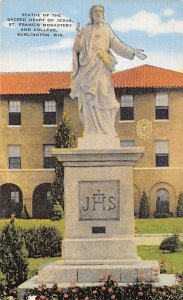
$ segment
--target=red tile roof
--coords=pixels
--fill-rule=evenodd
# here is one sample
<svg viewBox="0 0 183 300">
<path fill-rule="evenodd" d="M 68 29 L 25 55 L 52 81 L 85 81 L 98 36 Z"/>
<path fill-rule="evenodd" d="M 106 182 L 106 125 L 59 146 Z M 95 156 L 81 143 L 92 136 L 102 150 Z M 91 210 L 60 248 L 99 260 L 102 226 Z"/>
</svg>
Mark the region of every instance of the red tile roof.
<svg viewBox="0 0 183 300">
<path fill-rule="evenodd" d="M 0 95 L 19 94 L 47 94 L 52 89 L 71 89 L 71 72 L 41 72 L 39 73 L 4 73 L 0 74 Z M 169 70 L 153 66 L 148 65 L 144 65 L 138 67 L 114 73 L 112 77 L 113 84 L 115 88 L 158 88 L 183 87 L 183 73 Z"/>
<path fill-rule="evenodd" d="M 149 65 L 144 65 L 142 66 L 141 66 L 126 70 L 121 72 L 117 72 L 113 74 L 112 78 L 113 80 L 113 86 L 116 88 L 150 88 L 179 87 L 183 87 L 183 73 L 165 69 L 162 68 Z"/>
<path fill-rule="evenodd" d="M 34 72 L 36 73 L 4 73 L 0 75 L 0 95 L 11 94 L 48 94 L 50 89 L 69 89 L 71 84 L 71 73 L 69 72 L 42 72 L 38 73 Z"/>
</svg>

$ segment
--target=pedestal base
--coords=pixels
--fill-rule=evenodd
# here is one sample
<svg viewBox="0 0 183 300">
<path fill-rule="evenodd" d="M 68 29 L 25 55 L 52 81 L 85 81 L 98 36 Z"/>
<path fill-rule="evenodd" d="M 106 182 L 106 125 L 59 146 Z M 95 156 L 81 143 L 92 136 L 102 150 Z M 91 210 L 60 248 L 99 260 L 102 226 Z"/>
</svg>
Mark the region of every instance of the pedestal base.
<svg viewBox="0 0 183 300">
<path fill-rule="evenodd" d="M 93 238 L 82 238 L 64 239 L 62 243 L 62 252 L 64 261 L 70 260 L 74 260 L 99 261 L 122 260 L 124 259 L 129 260 L 133 260 L 137 259 L 137 255 L 135 239 L 131 236 L 126 236 L 128 237 L 123 236 L 122 238 L 101 238 L 97 237 Z"/>
<path fill-rule="evenodd" d="M 95 282 L 100 282 L 100 276 L 109 273 L 120 283 L 131 283 L 136 282 L 142 272 L 143 272 L 144 280 L 149 281 L 153 281 L 158 277 L 159 273 L 159 263 L 156 261 L 154 261 L 128 260 L 124 260 L 120 260 L 102 261 L 98 262 L 94 261 L 90 264 L 85 261 L 81 262 L 75 261 L 59 261 L 46 265 L 42 266 L 39 270 L 38 277 L 38 282 L 43 282 L 47 284 L 57 281 L 59 283 L 65 283 L 73 281 L 77 281 L 78 283 Z"/>
</svg>

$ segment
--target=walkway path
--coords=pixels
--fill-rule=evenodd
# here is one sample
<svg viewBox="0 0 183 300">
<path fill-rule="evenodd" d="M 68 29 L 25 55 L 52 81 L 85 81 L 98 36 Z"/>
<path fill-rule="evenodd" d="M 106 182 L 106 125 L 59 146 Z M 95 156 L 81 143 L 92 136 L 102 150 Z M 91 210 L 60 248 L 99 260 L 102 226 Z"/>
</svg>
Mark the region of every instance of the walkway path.
<svg viewBox="0 0 183 300">
<path fill-rule="evenodd" d="M 165 239 L 168 235 L 169 236 L 173 235 L 170 233 L 168 234 L 135 234 L 136 242 L 137 245 L 160 245 L 160 244 L 164 238 Z M 183 233 L 179 234 L 178 234 L 181 241 L 183 241 Z"/>
</svg>

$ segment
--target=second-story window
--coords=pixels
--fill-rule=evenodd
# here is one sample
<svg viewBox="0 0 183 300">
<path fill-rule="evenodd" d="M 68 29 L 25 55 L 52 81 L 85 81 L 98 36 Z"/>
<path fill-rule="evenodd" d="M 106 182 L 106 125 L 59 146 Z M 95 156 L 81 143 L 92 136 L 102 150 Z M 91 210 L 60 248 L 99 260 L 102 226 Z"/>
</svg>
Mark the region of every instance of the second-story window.
<svg viewBox="0 0 183 300">
<path fill-rule="evenodd" d="M 121 98 L 121 103 L 120 120 L 123 121 L 134 120 L 134 102 L 133 95 L 122 95 Z"/>
<path fill-rule="evenodd" d="M 17 101 L 9 101 L 9 125 L 21 125 L 21 102 L 16 100 Z"/>
<path fill-rule="evenodd" d="M 166 93 L 157 93 L 156 96 L 156 107 L 155 116 L 156 120 L 165 120 L 169 119 L 169 115 L 168 102 L 168 94 Z"/>
<path fill-rule="evenodd" d="M 20 149 L 20 145 L 9 145 L 8 148 L 9 164 L 9 169 L 20 169 L 21 167 L 21 158 Z"/>
<path fill-rule="evenodd" d="M 51 149 L 52 149 L 56 146 L 52 145 L 45 145 L 43 146 L 44 150 L 44 168 L 54 168 L 54 159 L 51 154 Z"/>
<path fill-rule="evenodd" d="M 56 101 L 52 100 L 50 101 L 45 101 L 44 104 L 44 125 L 55 125 L 56 123 Z"/>
<path fill-rule="evenodd" d="M 168 167 L 169 165 L 169 142 L 167 141 L 156 141 L 156 167 Z"/>
</svg>

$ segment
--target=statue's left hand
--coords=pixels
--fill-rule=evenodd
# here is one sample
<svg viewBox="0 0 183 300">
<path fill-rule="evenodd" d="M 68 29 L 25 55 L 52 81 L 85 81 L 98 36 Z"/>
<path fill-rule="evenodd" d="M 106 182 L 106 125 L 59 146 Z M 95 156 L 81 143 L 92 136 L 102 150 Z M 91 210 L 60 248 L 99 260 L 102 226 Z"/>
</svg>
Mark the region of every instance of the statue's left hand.
<svg viewBox="0 0 183 300">
<path fill-rule="evenodd" d="M 146 56 L 143 52 L 145 51 L 141 49 L 135 49 L 135 57 L 136 55 L 139 59 L 143 60 L 147 58 L 147 54 Z"/>
</svg>

